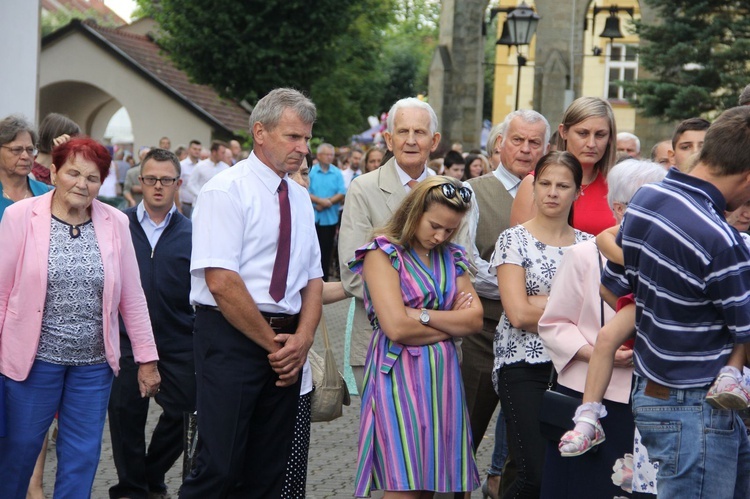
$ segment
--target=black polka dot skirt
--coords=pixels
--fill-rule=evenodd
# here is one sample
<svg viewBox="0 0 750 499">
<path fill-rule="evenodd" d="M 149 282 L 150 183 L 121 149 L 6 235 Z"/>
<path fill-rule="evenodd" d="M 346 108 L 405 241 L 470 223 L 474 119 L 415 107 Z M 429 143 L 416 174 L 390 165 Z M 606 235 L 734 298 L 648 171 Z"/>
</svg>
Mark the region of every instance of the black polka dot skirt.
<svg viewBox="0 0 750 499">
<path fill-rule="evenodd" d="M 308 456 L 309 451 L 311 420 L 311 398 L 312 392 L 309 393 L 301 396 L 300 395 L 291 452 L 287 462 L 284 485 L 282 490 L 281 499 L 305 499 Z"/>
</svg>

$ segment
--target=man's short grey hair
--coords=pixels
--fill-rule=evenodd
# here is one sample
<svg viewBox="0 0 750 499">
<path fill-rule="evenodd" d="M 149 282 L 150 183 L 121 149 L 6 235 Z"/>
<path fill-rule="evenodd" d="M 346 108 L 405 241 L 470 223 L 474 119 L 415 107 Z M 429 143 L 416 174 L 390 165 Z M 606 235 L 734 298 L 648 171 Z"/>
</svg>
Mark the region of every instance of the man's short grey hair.
<svg viewBox="0 0 750 499">
<path fill-rule="evenodd" d="M 501 136 L 507 127 L 505 126 L 505 122 L 502 122 L 494 126 L 493 126 L 489 133 L 487 142 L 485 145 L 485 149 L 487 152 L 487 156 L 491 157 L 493 153 L 495 145 L 499 136 Z"/>
<path fill-rule="evenodd" d="M 38 136 L 36 131 L 32 124 L 21 115 L 9 115 L 0 122 L 0 145 L 4 145 L 13 141 L 21 133 L 26 132 L 30 134 L 33 145 L 36 146 L 38 141 Z"/>
<path fill-rule="evenodd" d="M 432 107 L 427 103 L 418 99 L 413 97 L 409 97 L 400 100 L 395 103 L 388 112 L 387 121 L 387 131 L 392 134 L 394 125 L 395 115 L 398 110 L 409 108 L 418 108 L 428 111 L 430 118 L 430 133 L 435 134 L 438 129 L 438 119 L 436 114 Z"/>
<path fill-rule="evenodd" d="M 650 161 L 629 159 L 617 164 L 610 170 L 607 176 L 608 191 L 607 198 L 610 209 L 614 210 L 614 203 L 621 203 L 627 205 L 640 187 L 645 184 L 659 182 L 664 178 L 667 172 L 662 165 Z"/>
<path fill-rule="evenodd" d="M 260 123 L 266 128 L 273 130 L 279 123 L 284 110 L 288 108 L 293 110 L 300 120 L 306 124 L 313 124 L 316 118 L 316 109 L 314 103 L 300 92 L 294 89 L 288 88 L 279 88 L 271 91 L 267 95 L 260 99 L 254 108 L 249 119 L 250 127 L 251 132 L 255 123 Z"/>
<path fill-rule="evenodd" d="M 619 132 L 616 137 L 617 141 L 624 140 L 634 140 L 636 144 L 636 153 L 640 153 L 641 149 L 641 145 L 640 140 L 637 136 L 631 133 L 627 132 Z"/>
<path fill-rule="evenodd" d="M 335 148 L 332 144 L 328 143 L 322 143 L 320 144 L 319 144 L 316 150 L 316 153 L 320 151 L 322 149 L 329 149 L 332 151 L 330 152 L 335 152 Z"/>
<path fill-rule="evenodd" d="M 490 156 L 497 140 L 499 136 L 503 136 L 503 141 L 501 145 L 505 142 L 507 130 L 512 120 L 518 117 L 524 122 L 528 124 L 534 124 L 539 122 L 543 122 L 545 126 L 544 145 L 548 144 L 551 132 L 550 125 L 544 116 L 533 110 L 519 109 L 508 114 L 501 123 L 491 129 L 486 146 L 486 150 Z"/>
</svg>

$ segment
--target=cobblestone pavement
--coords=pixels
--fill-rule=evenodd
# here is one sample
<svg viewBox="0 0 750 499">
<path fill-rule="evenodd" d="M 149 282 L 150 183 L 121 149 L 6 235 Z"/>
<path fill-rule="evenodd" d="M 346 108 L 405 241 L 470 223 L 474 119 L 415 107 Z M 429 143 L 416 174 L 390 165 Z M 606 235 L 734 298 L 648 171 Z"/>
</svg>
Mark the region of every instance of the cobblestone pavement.
<svg viewBox="0 0 750 499">
<path fill-rule="evenodd" d="M 343 417 L 328 423 L 314 423 L 312 427 L 308 470 L 307 495 L 309 499 L 342 498 L 353 498 L 359 422 L 360 397 L 352 397 L 352 405 L 344 408 Z M 324 306 L 324 311 L 328 327 L 329 337 L 339 367 L 343 373 L 344 334 L 349 300 L 340 303 Z M 110 438 L 107 424 L 104 431 L 101 459 L 91 497 L 98 499 L 108 499 L 108 488 L 117 483 L 116 471 L 112 459 Z M 477 462 L 482 479 L 489 462 L 494 440 L 494 419 L 480 447 Z M 53 444 L 51 444 L 46 463 L 44 478 L 46 497 L 52 498 L 56 461 Z M 166 482 L 175 499 L 181 480 L 181 459 L 168 474 Z M 152 403 L 147 427 L 152 428 L 159 414 L 157 405 Z M 322 354 L 324 349 L 321 335 L 317 334 L 314 349 Z M 473 492 L 472 498 L 481 498 L 483 494 L 478 490 Z M 452 494 L 443 494 L 436 496 L 442 499 L 452 498 Z M 373 497 L 378 498 L 383 494 L 373 493 Z"/>
</svg>

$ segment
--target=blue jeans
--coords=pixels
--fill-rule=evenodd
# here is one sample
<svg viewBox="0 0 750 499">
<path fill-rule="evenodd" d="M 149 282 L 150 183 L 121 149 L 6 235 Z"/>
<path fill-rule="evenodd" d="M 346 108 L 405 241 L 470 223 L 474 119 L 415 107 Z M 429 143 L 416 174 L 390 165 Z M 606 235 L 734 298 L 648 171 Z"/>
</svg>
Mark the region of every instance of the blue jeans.
<svg viewBox="0 0 750 499">
<path fill-rule="evenodd" d="M 495 435 L 495 439 L 493 451 L 491 458 L 491 465 L 486 474 L 496 476 L 502 476 L 503 467 L 508 456 L 508 446 L 506 434 L 506 426 L 503 414 L 501 409 L 496 422 Z"/>
<path fill-rule="evenodd" d="M 672 498 L 740 499 L 750 497 L 750 445 L 744 424 L 735 411 L 715 409 L 705 402 L 706 388 L 688 389 L 669 389 L 666 400 L 645 394 L 648 379 L 637 376 L 633 392 L 633 411 L 636 425 L 642 436 L 642 442 L 648 450 L 649 458 L 659 464 L 657 476 L 657 491 L 659 497 Z"/>
<path fill-rule="evenodd" d="M 19 382 L 6 378 L 8 437 L 0 439 L 0 496 L 4 499 L 25 499 L 26 493 L 36 460 L 55 414 L 58 413 L 58 435 L 56 444 L 58 463 L 54 494 L 55 499 L 89 497 L 100 457 L 102 436 L 113 373 L 109 365 L 105 363 L 88 366 L 65 366 L 52 364 L 36 360 L 26 380 Z"/>
</svg>

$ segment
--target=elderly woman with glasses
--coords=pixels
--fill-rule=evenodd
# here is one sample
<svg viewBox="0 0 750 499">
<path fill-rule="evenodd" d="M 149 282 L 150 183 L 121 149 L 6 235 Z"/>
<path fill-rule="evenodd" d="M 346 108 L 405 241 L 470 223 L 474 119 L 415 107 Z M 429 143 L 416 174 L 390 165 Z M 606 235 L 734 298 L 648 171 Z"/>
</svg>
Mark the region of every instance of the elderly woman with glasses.
<svg viewBox="0 0 750 499">
<path fill-rule="evenodd" d="M 28 177 L 33 167 L 37 151 L 36 147 L 37 135 L 32 125 L 20 116 L 12 115 L 0 121 L 0 219 L 2 219 L 5 209 L 16 201 L 40 195 L 49 191 L 49 186 Z"/>
<path fill-rule="evenodd" d="M 7 436 L 0 439 L 0 498 L 25 499 L 30 477 L 52 419 L 58 413 L 56 497 L 89 497 L 99 460 L 103 430 L 112 380 L 119 370 L 119 315 L 125 323 L 139 369 L 138 377 L 141 396 L 154 396 L 158 390 L 160 380 L 156 365 L 158 357 L 126 215 L 94 199 L 110 167 L 111 157 L 104 147 L 89 138 L 76 138 L 54 149 L 50 175 L 56 188 L 47 194 L 15 203 L 6 210 L 0 225 L 0 240 L 4 241 L 0 255 L 0 372 L 5 391 Z M 24 145 L 12 143 L 12 147 L 28 147 Z"/>
<path fill-rule="evenodd" d="M 472 448 L 470 427 L 454 338 L 475 333 L 482 328 L 482 307 L 478 300 L 473 300 L 474 290 L 467 272 L 467 260 L 462 248 L 450 242 L 470 204 L 471 192 L 456 179 L 435 175 L 422 181 L 410 192 L 385 226 L 375 231 L 376 236 L 372 242 L 356 251 L 349 268 L 363 276 L 365 289 L 364 300 L 373 331 L 366 362 L 361 414 L 358 461 L 355 496 L 369 496 L 371 489 L 384 489 L 384 497 L 424 497 L 434 492 L 454 492 L 471 491 L 480 485 Z"/>
</svg>

